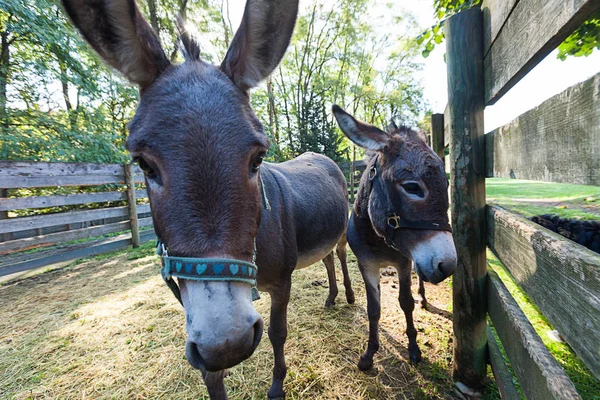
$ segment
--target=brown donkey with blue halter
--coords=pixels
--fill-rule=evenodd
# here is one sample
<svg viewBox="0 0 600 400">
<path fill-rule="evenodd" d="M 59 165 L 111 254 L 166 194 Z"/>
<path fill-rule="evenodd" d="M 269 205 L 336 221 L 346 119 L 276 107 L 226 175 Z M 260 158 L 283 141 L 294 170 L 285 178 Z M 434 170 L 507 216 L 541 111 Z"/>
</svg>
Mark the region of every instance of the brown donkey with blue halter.
<svg viewBox="0 0 600 400">
<path fill-rule="evenodd" d="M 421 361 L 421 352 L 416 341 L 417 333 L 413 321 L 414 302 L 411 291 L 411 260 L 420 279 L 436 284 L 450 276 L 456 268 L 457 258 L 448 218 L 448 183 L 442 161 L 426 144 L 424 135 L 405 127 L 395 127 L 388 132 L 358 121 L 334 104 L 333 112 L 342 131 L 356 144 L 370 151 L 365 172 L 362 177 L 350 219 L 347 234 L 348 243 L 356 256 L 366 287 L 369 324 L 369 339 L 367 348 L 357 366 L 362 370 L 370 369 L 373 364 L 373 357 L 379 348 L 378 326 L 380 315 L 380 269 L 392 266 L 397 269 L 399 280 L 399 303 L 406 317 L 409 355 L 411 362 Z M 424 290 L 421 283 L 419 291 L 424 301 Z"/>
<path fill-rule="evenodd" d="M 163 260 L 162 275 L 185 307 L 187 336 L 186 355 L 191 365 L 201 370 L 211 399 L 227 399 L 223 371 L 247 359 L 259 344 L 264 322 L 253 306 L 252 297 L 258 293 L 255 286 L 271 295 L 271 313 L 268 333 L 274 349 L 273 381 L 268 394 L 270 398 L 284 398 L 283 382 L 286 375 L 284 349 L 287 333 L 287 314 L 292 272 L 324 258 L 329 270 L 333 268 L 333 250 L 339 242 L 338 254 L 345 257 L 345 233 L 348 217 L 348 205 L 345 179 L 338 167 L 329 158 L 311 153 L 281 164 L 261 163 L 269 146 L 267 136 L 250 106 L 248 91 L 271 73 L 283 57 L 293 30 L 298 8 L 297 0 L 248 0 L 241 24 L 221 65 L 214 66 L 200 60 L 200 47 L 187 32 L 181 35 L 186 61 L 179 65 L 172 64 L 166 56 L 157 37 L 141 14 L 134 0 L 63 0 L 66 11 L 87 40 L 103 59 L 140 87 L 140 102 L 131 124 L 127 147 L 144 171 L 155 230 L 162 243 L 158 248 Z M 347 285 L 347 298 L 353 302 L 351 290 Z"/>
</svg>

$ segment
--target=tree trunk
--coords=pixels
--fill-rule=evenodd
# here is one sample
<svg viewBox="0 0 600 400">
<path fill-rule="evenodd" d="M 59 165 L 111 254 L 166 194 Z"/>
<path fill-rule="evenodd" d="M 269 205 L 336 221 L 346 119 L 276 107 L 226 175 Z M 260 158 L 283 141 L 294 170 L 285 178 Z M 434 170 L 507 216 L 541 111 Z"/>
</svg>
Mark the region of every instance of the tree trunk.
<svg viewBox="0 0 600 400">
<path fill-rule="evenodd" d="M 0 64 L 0 126 L 2 137 L 8 134 L 9 119 L 7 111 L 7 85 L 9 77 L 10 65 L 10 47 L 9 32 L 3 31 L 1 35 Z M 2 145 L 0 149 L 0 159 L 8 159 L 8 140 L 2 140 Z"/>
<path fill-rule="evenodd" d="M 158 20 L 156 4 L 156 0 L 148 0 L 148 10 L 149 8 L 150 19 L 151 25 L 155 33 L 158 37 L 159 41 L 160 41 Z"/>
</svg>

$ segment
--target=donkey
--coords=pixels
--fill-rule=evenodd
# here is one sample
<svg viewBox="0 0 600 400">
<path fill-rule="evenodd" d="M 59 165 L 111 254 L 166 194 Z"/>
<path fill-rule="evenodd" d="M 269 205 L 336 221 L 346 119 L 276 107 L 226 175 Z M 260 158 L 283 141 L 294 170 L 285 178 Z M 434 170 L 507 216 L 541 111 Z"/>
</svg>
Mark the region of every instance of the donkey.
<svg viewBox="0 0 600 400">
<path fill-rule="evenodd" d="M 268 393 L 269 398 L 284 398 L 283 382 L 286 375 L 284 349 L 287 333 L 287 307 L 290 297 L 291 273 L 327 257 L 332 261 L 332 251 L 338 243 L 344 244 L 348 218 L 348 204 L 345 178 L 335 163 L 326 157 L 311 152 L 281 164 L 262 163 L 270 142 L 250 105 L 248 92 L 276 68 L 288 47 L 298 11 L 298 0 L 248 0 L 241 24 L 221 65 L 213 66 L 201 60 L 199 45 L 188 32 L 182 32 L 181 39 L 186 61 L 176 66 L 166 57 L 158 38 L 140 12 L 135 0 L 63 0 L 64 7 L 73 23 L 102 58 L 140 88 L 140 100 L 134 117 L 130 124 L 126 147 L 144 172 L 155 230 L 161 244 L 158 249 L 163 261 L 162 276 L 186 309 L 186 355 L 190 364 L 201 371 L 211 399 L 227 399 L 224 381 L 224 371 L 250 357 L 259 343 L 263 332 L 263 320 L 251 303 L 256 287 L 271 294 L 271 310 L 268 334 L 274 350 L 273 381 Z"/>
<path fill-rule="evenodd" d="M 448 185 L 442 161 L 427 145 L 424 136 L 406 127 L 400 127 L 388 133 L 359 121 L 334 104 L 333 113 L 342 131 L 354 143 L 368 150 L 367 168 L 361 179 L 347 230 L 348 243 L 356 256 L 366 287 L 369 324 L 369 338 L 368 345 L 358 364 L 359 369 L 367 370 L 373 367 L 373 357 L 379 348 L 378 324 L 380 316 L 380 269 L 390 266 L 397 268 L 399 280 L 399 302 L 407 321 L 408 348 L 410 360 L 414 363 L 421 361 L 421 352 L 416 341 L 417 332 L 413 322 L 414 301 L 411 291 L 411 259 L 418 275 L 421 280 L 437 284 L 452 274 L 456 269 L 457 257 L 448 220 Z"/>
</svg>

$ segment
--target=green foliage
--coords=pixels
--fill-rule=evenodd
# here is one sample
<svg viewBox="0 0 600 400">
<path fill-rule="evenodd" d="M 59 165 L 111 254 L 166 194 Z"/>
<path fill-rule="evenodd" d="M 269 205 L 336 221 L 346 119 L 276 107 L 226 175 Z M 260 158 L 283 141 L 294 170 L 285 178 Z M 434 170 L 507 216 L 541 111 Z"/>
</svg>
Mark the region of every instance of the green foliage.
<svg viewBox="0 0 600 400">
<path fill-rule="evenodd" d="M 423 48 L 422 53 L 423 57 L 428 57 L 435 46 L 441 44 L 444 39 L 444 21 L 459 12 L 481 4 L 481 0 L 433 0 L 433 2 L 437 23 L 423 32 L 417 37 L 417 41 Z M 558 58 L 564 61 L 569 56 L 581 57 L 590 55 L 594 49 L 600 49 L 600 10 L 585 22 L 562 43 L 558 48 L 559 49 Z"/>
<path fill-rule="evenodd" d="M 269 84 L 252 91 L 251 102 L 271 139 L 270 159 L 281 161 L 307 151 L 322 152 L 338 162 L 348 156 L 350 144 L 339 130 L 330 112 L 331 104 L 337 103 L 367 122 L 383 126 L 395 115 L 414 124 L 423 117 L 422 87 L 412 74 L 421 67 L 415 61 L 418 51 L 415 22 L 409 16 L 388 5 L 386 21 L 390 28 L 383 33 L 380 26 L 375 27 L 369 12 L 377 0 L 344 0 L 335 4 L 323 5 L 314 0 L 301 8 L 291 46 L 280 68 L 276 70 Z M 138 98 L 138 91 L 102 63 L 68 21 L 57 0 L 36 0 L 26 1 L 0 0 L 0 35 L 3 41 L 0 61 L 0 159 L 17 160 L 81 162 L 125 162 L 129 157 L 124 148 L 127 131 L 126 125 L 133 115 Z M 182 61 L 177 49 L 175 15 L 183 13 L 198 32 L 202 45 L 202 59 L 219 64 L 233 37 L 233 28 L 228 18 L 229 0 L 138 0 L 141 9 L 159 36 L 166 53 L 175 62 Z"/>
<path fill-rule="evenodd" d="M 584 56 L 589 56 L 595 48 L 600 50 L 600 11 L 599 11 L 568 37 L 558 48 L 559 49 L 558 58 L 564 60 L 569 56 L 573 56 L 577 57 Z"/>
<path fill-rule="evenodd" d="M 445 20 L 458 13 L 478 5 L 481 3 L 481 0 L 434 0 L 434 14 L 438 22 L 434 25 L 426 30 L 417 37 L 417 43 L 423 46 L 422 53 L 423 57 L 428 57 L 435 47 L 437 45 L 441 44 L 444 39 L 444 31 L 443 27 Z"/>
</svg>

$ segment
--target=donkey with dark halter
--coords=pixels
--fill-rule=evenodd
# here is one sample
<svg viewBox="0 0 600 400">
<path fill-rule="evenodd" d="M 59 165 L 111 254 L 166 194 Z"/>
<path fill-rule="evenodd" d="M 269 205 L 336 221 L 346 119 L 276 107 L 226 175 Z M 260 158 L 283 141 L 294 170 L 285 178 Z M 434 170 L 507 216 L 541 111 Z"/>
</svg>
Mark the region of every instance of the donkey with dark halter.
<svg viewBox="0 0 600 400">
<path fill-rule="evenodd" d="M 358 364 L 361 370 L 371 369 L 373 362 L 373 357 L 379 348 L 378 324 L 380 316 L 380 269 L 392 266 L 397 269 L 399 280 L 399 303 L 406 317 L 409 355 L 412 362 L 420 362 L 421 352 L 416 341 L 417 333 L 413 321 L 414 302 L 411 291 L 411 260 L 420 279 L 437 284 L 452 274 L 456 268 L 457 258 L 448 218 L 448 185 L 442 162 L 426 143 L 424 137 L 406 127 L 401 127 L 389 133 L 358 121 L 337 106 L 333 106 L 333 112 L 342 131 L 356 144 L 371 151 L 366 170 L 362 177 L 347 231 L 347 239 L 357 259 L 366 287 L 369 324 L 369 338 L 368 345 Z"/>
<path fill-rule="evenodd" d="M 167 58 L 156 35 L 141 14 L 134 0 L 63 0 L 66 11 L 86 39 L 103 59 L 140 87 L 140 102 L 130 126 L 127 148 L 144 171 L 155 231 L 161 240 L 159 251 L 163 256 L 163 276 L 185 308 L 187 337 L 186 354 L 191 365 L 201 370 L 211 399 L 227 399 L 223 370 L 238 364 L 252 355 L 262 336 L 263 321 L 252 305 L 253 287 L 268 292 L 271 298 L 271 313 L 268 334 L 274 349 L 273 381 L 268 394 L 270 398 L 283 398 L 286 367 L 283 349 L 287 334 L 287 307 L 290 296 L 292 272 L 325 258 L 326 265 L 333 267 L 332 251 L 338 243 L 344 246 L 348 215 L 347 189 L 343 174 L 332 160 L 310 152 L 283 164 L 261 163 L 268 148 L 268 138 L 250 106 L 248 91 L 271 73 L 281 60 L 289 43 L 298 10 L 297 0 L 248 0 L 241 24 L 221 65 L 217 67 L 201 61 L 199 45 L 185 30 L 181 36 L 186 58 L 184 64 L 174 65 Z M 347 285 L 347 297 L 352 300 L 351 289 Z"/>
</svg>

